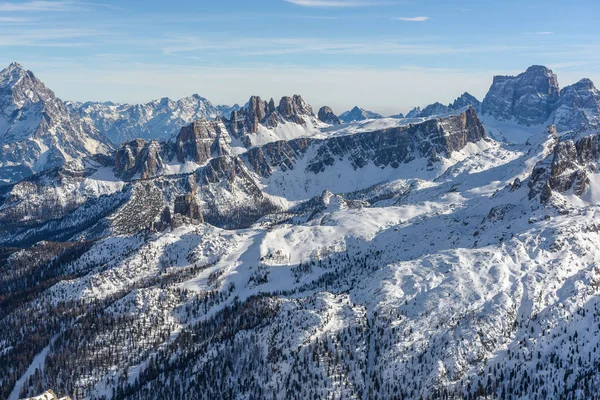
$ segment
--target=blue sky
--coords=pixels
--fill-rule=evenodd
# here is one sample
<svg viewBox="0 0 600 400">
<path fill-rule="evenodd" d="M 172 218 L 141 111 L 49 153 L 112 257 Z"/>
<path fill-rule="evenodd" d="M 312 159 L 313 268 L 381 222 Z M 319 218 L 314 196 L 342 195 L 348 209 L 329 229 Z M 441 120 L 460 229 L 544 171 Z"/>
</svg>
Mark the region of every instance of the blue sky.
<svg viewBox="0 0 600 400">
<path fill-rule="evenodd" d="M 0 1 L 0 64 L 5 65 L 16 60 L 33 71 L 63 99 L 126 102 L 142 102 L 165 96 L 176 98 L 197 93 L 216 103 L 244 103 L 251 94 L 274 98 L 299 93 L 315 106 L 330 105 L 339 113 L 356 104 L 388 115 L 436 101 L 448 102 L 466 90 L 481 98 L 488 89 L 494 74 L 515 74 L 534 64 L 545 64 L 557 73 L 563 86 L 586 76 L 600 83 L 600 31 L 597 27 L 600 5 L 597 0 L 462 0 L 371 0 L 201 0 L 80 2 L 76 1 Z"/>
</svg>

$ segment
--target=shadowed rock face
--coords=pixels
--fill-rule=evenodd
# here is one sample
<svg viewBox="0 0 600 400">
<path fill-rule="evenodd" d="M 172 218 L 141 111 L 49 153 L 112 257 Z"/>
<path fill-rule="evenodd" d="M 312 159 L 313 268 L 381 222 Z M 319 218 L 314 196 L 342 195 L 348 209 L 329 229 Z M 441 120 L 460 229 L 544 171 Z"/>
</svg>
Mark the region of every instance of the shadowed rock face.
<svg viewBox="0 0 600 400">
<path fill-rule="evenodd" d="M 199 120 L 183 128 L 177 136 L 175 145 L 177 158 L 178 162 L 193 161 L 199 164 L 203 164 L 211 158 L 231 154 L 230 144 L 231 140 L 224 124 L 219 120 L 215 121 Z"/>
<path fill-rule="evenodd" d="M 162 145 L 157 141 L 153 141 L 147 142 L 141 139 L 137 139 L 123 144 L 119 147 L 115 153 L 115 174 L 125 180 L 130 180 L 138 175 L 140 179 L 146 179 L 155 176 L 164 165 L 162 153 L 163 151 Z"/>
<path fill-rule="evenodd" d="M 431 164 L 441 157 L 448 157 L 455 151 L 461 150 L 468 143 L 475 143 L 486 138 L 485 130 L 474 109 L 470 108 L 462 114 L 441 119 L 434 119 L 407 127 L 401 127 L 372 132 L 330 138 L 325 140 L 319 139 L 297 139 L 292 141 L 271 143 L 264 146 L 250 149 L 245 157 L 249 165 L 260 175 L 266 177 L 270 176 L 276 167 L 284 171 L 294 168 L 296 161 L 304 155 L 310 146 L 316 146 L 315 155 L 308 163 L 307 172 L 320 173 L 340 159 L 347 157 L 355 169 L 362 168 L 371 162 L 379 167 L 390 166 L 394 168 L 418 158 L 427 158 Z"/>
<path fill-rule="evenodd" d="M 600 165 L 600 132 L 594 131 L 581 134 L 570 135 L 556 140 L 556 144 L 552 153 L 548 158 L 537 164 L 532 173 L 529 185 L 530 189 L 530 198 L 534 198 L 539 195 L 542 203 L 549 202 L 553 192 L 564 193 L 572 190 L 573 194 L 581 196 L 590 188 L 590 174 L 597 172 Z M 552 132 L 556 132 L 555 127 Z"/>
<path fill-rule="evenodd" d="M 550 69 L 542 66 L 532 66 L 525 72 L 516 76 L 495 76 L 491 87 L 482 104 L 482 114 L 490 115 L 500 120 L 513 120 L 518 123 L 526 126 L 537 125 L 545 123 L 551 115 L 560 93 L 557 77 Z"/>
<path fill-rule="evenodd" d="M 327 106 L 324 106 L 319 110 L 318 115 L 319 120 L 325 123 L 332 125 L 340 125 L 341 123 L 340 119 L 336 116 L 331 108 Z"/>
<path fill-rule="evenodd" d="M 600 92 L 595 87 L 592 81 L 588 79 L 583 79 L 578 82 L 562 89 L 561 93 L 554 112 L 554 123 L 559 131 L 577 130 L 586 125 L 597 123 L 600 119 Z"/>
</svg>

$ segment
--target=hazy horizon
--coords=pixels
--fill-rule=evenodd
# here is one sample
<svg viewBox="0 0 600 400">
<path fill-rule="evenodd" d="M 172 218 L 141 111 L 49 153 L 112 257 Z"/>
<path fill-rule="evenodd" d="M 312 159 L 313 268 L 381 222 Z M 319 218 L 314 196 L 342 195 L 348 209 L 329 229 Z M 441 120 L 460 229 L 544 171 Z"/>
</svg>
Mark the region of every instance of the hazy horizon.
<svg viewBox="0 0 600 400">
<path fill-rule="evenodd" d="M 447 104 L 466 91 L 481 99 L 487 91 L 494 75 L 517 74 L 534 64 L 546 65 L 557 73 L 562 87 L 586 77 L 600 82 L 600 52 L 593 26 L 600 5 L 590 0 L 580 1 L 576 8 L 560 1 L 506 1 L 501 4 L 483 4 L 473 0 L 442 2 L 438 0 L 369 2 L 352 0 L 266 0 L 250 2 L 231 0 L 216 2 L 177 0 L 168 3 L 110 0 L 102 4 L 74 1 L 18 1 L 0 2 L 0 61 L 4 67 L 14 60 L 31 70 L 63 99 L 74 101 L 110 101 L 122 103 L 144 103 L 161 97 L 180 98 L 196 93 L 216 104 L 244 104 L 251 95 L 278 98 L 284 95 L 300 94 L 315 107 L 329 105 L 338 114 L 356 105 L 388 116 L 437 101 Z"/>
</svg>

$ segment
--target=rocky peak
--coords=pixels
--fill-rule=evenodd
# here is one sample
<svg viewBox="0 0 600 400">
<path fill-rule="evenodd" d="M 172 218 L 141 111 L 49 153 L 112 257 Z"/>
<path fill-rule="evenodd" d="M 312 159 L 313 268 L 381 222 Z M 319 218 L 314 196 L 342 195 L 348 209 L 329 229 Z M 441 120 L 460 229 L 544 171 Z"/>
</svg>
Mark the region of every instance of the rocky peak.
<svg viewBox="0 0 600 400">
<path fill-rule="evenodd" d="M 211 158 L 231 154 L 231 148 L 230 146 L 231 140 L 226 127 L 220 119 L 213 121 L 204 119 L 196 121 L 189 125 L 182 128 L 176 139 L 175 143 L 177 159 L 180 162 L 193 161 L 199 164 L 204 164 Z"/>
<path fill-rule="evenodd" d="M 341 114 L 339 118 L 341 121 L 346 123 L 356 121 L 361 121 L 369 119 L 378 119 L 383 118 L 381 115 L 371 111 L 363 109 L 357 106 L 354 107 L 354 108 Z"/>
<path fill-rule="evenodd" d="M 0 72 L 0 112 L 7 107 L 13 110 L 24 106 L 27 102 L 32 103 L 55 100 L 55 96 L 53 92 L 46 87 L 32 72 L 24 69 L 20 64 L 13 62 L 6 68 Z"/>
<path fill-rule="evenodd" d="M 99 153 L 108 153 L 110 149 L 107 139 L 68 108 L 66 104 L 55 96 L 31 71 L 27 71 L 19 64 L 13 63 L 0 72 L 0 146 L 0 182 L 11 182 L 17 177 L 21 178 L 40 171 L 56 167 L 71 159 L 84 157 Z M 14 170 L 18 169 L 19 173 L 15 175 Z"/>
<path fill-rule="evenodd" d="M 562 89 L 561 93 L 554 112 L 554 117 L 553 121 L 559 131 L 575 131 L 589 124 L 598 124 L 600 117 L 600 93 L 595 87 L 593 83 L 590 79 L 583 79 L 578 82 Z"/>
<path fill-rule="evenodd" d="M 337 116 L 336 116 L 331 108 L 327 106 L 322 106 L 318 113 L 318 119 L 323 122 L 332 125 L 339 125 L 342 123 L 341 122 Z"/>
<path fill-rule="evenodd" d="M 437 102 L 430 105 L 429 105 L 418 114 L 418 117 L 422 117 L 423 118 L 447 113 L 452 110 L 449 107 L 442 104 L 438 102 Z"/>
<path fill-rule="evenodd" d="M 554 127 L 549 131 L 554 147 L 550 155 L 538 163 L 533 170 L 529 183 L 530 191 L 529 197 L 534 199 L 537 195 L 543 204 L 551 199 L 554 192 L 561 193 L 571 192 L 575 195 L 582 196 L 591 188 L 591 175 L 600 169 L 600 132 L 596 129 L 586 130 L 564 135 L 559 137 Z"/>
<path fill-rule="evenodd" d="M 494 117 L 499 120 L 512 121 L 528 126 L 544 124 L 551 115 L 560 92 L 557 77 L 550 69 L 542 66 L 531 66 L 523 73 L 516 76 L 495 76 L 491 87 L 482 104 L 482 113 Z"/>
<path fill-rule="evenodd" d="M 248 135 L 257 133 L 261 125 L 269 129 L 273 129 L 281 124 L 288 123 L 294 123 L 300 125 L 306 125 L 309 119 L 315 119 L 312 107 L 299 95 L 294 95 L 293 97 L 283 96 L 276 107 L 274 99 L 272 99 L 268 102 L 263 101 L 259 96 L 252 96 L 248 102 L 242 109 L 232 111 L 230 119 L 225 122 L 233 136 L 242 139 L 248 148 L 253 144 Z"/>
<path fill-rule="evenodd" d="M 280 115 L 284 118 L 289 119 L 294 118 L 300 115 L 313 115 L 313 111 L 311 106 L 303 100 L 300 95 L 295 95 L 292 97 L 282 97 L 282 98 L 277 109 Z"/>
<path fill-rule="evenodd" d="M 416 107 L 414 108 L 406 114 L 405 118 L 415 118 L 419 116 L 419 115 L 422 111 L 420 107 Z"/>
<path fill-rule="evenodd" d="M 448 106 L 453 110 L 458 110 L 462 108 L 471 106 L 478 110 L 481 105 L 481 103 L 478 99 L 467 92 L 465 92 L 460 96 L 452 103 Z"/>
<path fill-rule="evenodd" d="M 125 180 L 129 180 L 134 178 L 147 179 L 156 176 L 164 166 L 162 153 L 163 149 L 161 145 L 158 141 L 146 141 L 141 139 L 137 139 L 132 141 L 121 144 L 115 153 L 115 165 L 114 163 L 115 174 Z"/>
</svg>

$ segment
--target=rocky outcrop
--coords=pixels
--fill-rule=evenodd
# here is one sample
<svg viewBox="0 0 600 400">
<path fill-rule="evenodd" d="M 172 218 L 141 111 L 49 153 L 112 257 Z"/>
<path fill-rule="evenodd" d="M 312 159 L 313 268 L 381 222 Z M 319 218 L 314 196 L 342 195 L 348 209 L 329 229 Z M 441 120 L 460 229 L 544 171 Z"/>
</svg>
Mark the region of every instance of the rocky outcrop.
<svg viewBox="0 0 600 400">
<path fill-rule="evenodd" d="M 211 121 L 205 119 L 196 121 L 189 125 L 181 129 L 176 139 L 175 145 L 177 160 L 181 163 L 188 161 L 192 161 L 199 164 L 203 164 L 213 157 L 218 157 L 230 154 L 231 150 L 230 144 L 231 140 L 227 129 L 221 120 Z"/>
<path fill-rule="evenodd" d="M 123 144 L 116 150 L 114 158 L 115 160 L 115 174 L 125 180 L 129 180 L 134 178 L 145 179 L 156 176 L 164 166 L 163 155 L 163 146 L 157 141 L 151 141 L 147 142 L 141 139 L 137 139 Z"/>
<path fill-rule="evenodd" d="M 562 89 L 554 111 L 553 123 L 561 133 L 563 131 L 577 130 L 587 125 L 596 124 L 600 121 L 600 92 L 595 87 L 592 81 L 588 79 L 583 79 L 578 82 Z"/>
<path fill-rule="evenodd" d="M 541 202 L 546 203 L 551 199 L 553 192 L 563 193 L 571 192 L 575 195 L 580 196 L 587 192 L 591 185 L 590 175 L 597 172 L 600 167 L 600 131 L 584 131 L 579 133 L 558 138 L 555 127 L 551 130 L 556 136 L 556 144 L 551 155 L 537 164 L 532 173 L 529 184 L 530 190 L 529 198 L 539 197 Z"/>
<path fill-rule="evenodd" d="M 557 76 L 548 68 L 541 66 L 533 66 L 517 76 L 495 76 L 491 87 L 482 104 L 482 114 L 491 116 L 499 120 L 512 121 L 528 126 L 544 124 L 550 117 L 558 100 L 560 91 Z"/>
<path fill-rule="evenodd" d="M 273 99 L 268 102 L 263 101 L 259 96 L 252 96 L 248 102 L 242 109 L 232 112 L 230 119 L 225 121 L 230 132 L 235 138 L 240 138 L 248 148 L 252 145 L 250 136 L 258 132 L 261 125 L 268 129 L 272 129 L 284 123 L 294 123 L 300 125 L 306 125 L 309 119 L 315 119 L 312 108 L 308 103 L 304 101 L 300 95 L 295 95 L 292 97 L 282 97 L 277 107 Z"/>
<path fill-rule="evenodd" d="M 270 177 L 275 167 L 283 171 L 293 169 L 297 159 L 305 153 L 309 146 L 317 141 L 307 138 L 301 138 L 293 140 L 269 143 L 263 146 L 251 148 L 244 156 L 244 159 L 255 172 L 264 177 Z"/>
<path fill-rule="evenodd" d="M 57 98 L 31 71 L 27 71 L 19 64 L 13 62 L 10 66 L 0 72 L 0 182 L 8 184 L 37 172 L 56 167 L 69 160 L 88 156 L 99 153 L 107 153 L 111 150 L 108 141 L 96 129 L 71 112 L 64 102 Z"/>
<path fill-rule="evenodd" d="M 327 106 L 324 106 L 319 110 L 318 115 L 319 120 L 327 124 L 332 125 L 340 125 L 341 123 L 340 119 L 336 116 L 331 108 Z"/>
<path fill-rule="evenodd" d="M 345 112 L 340 115 L 339 118 L 342 122 L 347 123 L 357 121 L 363 121 L 369 119 L 378 119 L 383 118 L 383 116 L 374 112 L 363 109 L 356 106 L 353 109 Z"/>
<path fill-rule="evenodd" d="M 452 103 L 448 107 L 452 110 L 459 110 L 466 107 L 472 107 L 476 110 L 479 110 L 481 106 L 481 102 L 478 99 L 467 92 L 465 92 L 460 96 Z"/>
<path fill-rule="evenodd" d="M 454 152 L 463 149 L 467 143 L 475 143 L 486 138 L 486 132 L 474 109 L 470 108 L 463 113 L 441 119 L 434 119 L 413 125 L 351 135 L 334 137 L 327 139 L 298 139 L 290 141 L 273 143 L 250 150 L 245 156 L 249 165 L 261 176 L 268 177 L 277 169 L 284 171 L 294 168 L 298 159 L 305 156 L 309 147 L 316 147 L 314 157 L 306 161 L 306 172 L 317 174 L 324 171 L 338 160 L 347 158 L 355 169 L 362 168 L 371 163 L 379 167 L 391 166 L 393 169 L 418 158 L 427 158 L 431 164 L 443 157 L 449 157 Z"/>
</svg>

